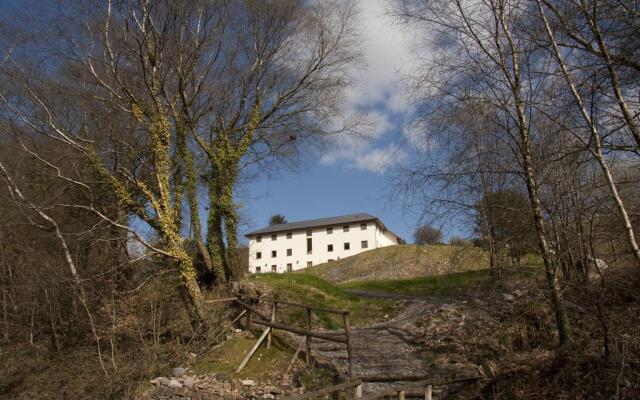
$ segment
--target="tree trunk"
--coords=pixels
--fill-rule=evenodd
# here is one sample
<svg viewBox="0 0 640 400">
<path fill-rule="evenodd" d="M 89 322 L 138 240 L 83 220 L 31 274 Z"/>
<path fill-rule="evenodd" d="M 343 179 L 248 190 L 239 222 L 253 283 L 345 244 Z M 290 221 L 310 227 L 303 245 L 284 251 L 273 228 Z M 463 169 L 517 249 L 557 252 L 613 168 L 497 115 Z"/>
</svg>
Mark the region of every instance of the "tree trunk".
<svg viewBox="0 0 640 400">
<path fill-rule="evenodd" d="M 226 246 L 224 242 L 224 235 L 222 229 L 222 219 L 223 213 L 220 201 L 220 192 L 215 170 L 212 172 L 209 184 L 209 211 L 207 223 L 207 246 L 211 262 L 212 270 L 215 275 L 217 283 L 223 284 L 227 282 L 227 277 L 226 273 L 225 260 Z"/>
<path fill-rule="evenodd" d="M 500 24 L 509 45 L 511 61 L 512 74 L 507 70 L 508 66 L 504 64 L 500 66 L 509 82 L 514 101 L 518 124 L 518 130 L 520 137 L 521 154 L 523 163 L 524 175 L 533 216 L 537 239 L 543 261 L 550 298 L 555 316 L 560 345 L 564 345 L 571 341 L 570 326 L 566 310 L 562 301 L 562 296 L 555 267 L 552 261 L 548 243 L 546 230 L 532 160 L 532 147 L 525 108 L 525 103 L 522 97 L 520 66 L 520 52 L 515 43 L 507 24 L 504 19 L 504 14 L 499 13 Z"/>
</svg>

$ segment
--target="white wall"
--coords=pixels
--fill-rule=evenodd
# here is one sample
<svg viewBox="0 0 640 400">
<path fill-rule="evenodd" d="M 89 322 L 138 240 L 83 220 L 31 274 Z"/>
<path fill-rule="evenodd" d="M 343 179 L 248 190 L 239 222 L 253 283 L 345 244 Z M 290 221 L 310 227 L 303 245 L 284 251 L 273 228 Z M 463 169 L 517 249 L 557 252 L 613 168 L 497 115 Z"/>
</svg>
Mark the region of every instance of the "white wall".
<svg viewBox="0 0 640 400">
<path fill-rule="evenodd" d="M 292 271 L 306 268 L 309 260 L 313 266 L 326 262 L 331 259 L 336 260 L 360 253 L 364 251 L 397 243 L 394 235 L 387 231 L 383 232 L 380 226 L 372 221 L 367 221 L 365 230 L 361 230 L 361 223 L 350 223 L 348 232 L 344 232 L 343 225 L 334 226 L 331 234 L 327 233 L 327 227 L 311 228 L 312 252 L 307 254 L 307 230 L 291 231 L 292 235 L 290 239 L 287 239 L 287 232 L 278 232 L 276 240 L 272 240 L 270 233 L 261 235 L 261 242 L 257 242 L 255 235 L 249 238 L 249 271 L 255 274 L 257 265 L 261 268 L 261 272 L 272 272 L 272 266 L 276 265 L 276 272 L 287 272 L 287 264 L 292 264 Z M 366 240 L 369 247 L 363 249 L 361 243 Z M 350 250 L 344 250 L 344 242 L 350 244 Z M 333 244 L 333 252 L 328 251 L 328 244 Z M 287 257 L 287 249 L 292 249 L 292 255 Z M 276 251 L 276 257 L 272 258 L 272 251 Z M 261 259 L 257 258 L 257 252 L 261 252 Z"/>
</svg>

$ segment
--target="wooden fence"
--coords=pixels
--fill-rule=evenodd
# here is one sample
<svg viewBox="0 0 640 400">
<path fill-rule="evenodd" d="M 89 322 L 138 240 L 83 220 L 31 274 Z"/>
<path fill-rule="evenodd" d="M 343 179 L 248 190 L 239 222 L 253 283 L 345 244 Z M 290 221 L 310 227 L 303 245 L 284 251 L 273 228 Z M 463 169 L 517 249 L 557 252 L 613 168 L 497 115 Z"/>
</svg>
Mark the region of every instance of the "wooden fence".
<svg viewBox="0 0 640 400">
<path fill-rule="evenodd" d="M 271 346 L 272 330 L 277 329 L 293 333 L 305 337 L 307 363 L 312 360 L 312 342 L 313 338 L 346 344 L 348 360 L 348 366 L 349 382 L 344 382 L 355 388 L 356 397 L 360 397 L 362 392 L 361 387 L 361 382 L 356 385 L 354 382 L 359 382 L 355 373 L 349 316 L 349 311 L 320 307 L 316 307 L 268 297 L 238 296 L 233 300 L 245 310 L 245 329 L 250 329 L 253 324 L 267 327 L 254 346 L 247 354 L 237 371 L 241 370 L 255 352 L 265 338 L 267 349 Z M 312 321 L 314 313 L 322 312 L 342 315 L 343 333 L 331 333 L 313 330 Z M 279 306 L 287 306 L 306 310 L 306 327 L 291 326 L 277 321 Z M 266 302 L 270 304 L 270 315 L 266 315 L 255 306 L 258 302 Z M 341 388 L 333 391 L 345 390 Z"/>
<path fill-rule="evenodd" d="M 334 393 L 353 389 L 355 398 L 365 400 L 375 400 L 386 397 L 396 397 L 400 400 L 405 400 L 405 397 L 422 397 L 426 400 L 432 400 L 432 392 L 434 387 L 481 380 L 481 377 L 472 377 L 436 382 L 427 379 L 419 380 L 424 376 L 371 376 L 361 379 L 356 377 L 351 339 L 351 332 L 348 311 L 310 306 L 268 297 L 259 297 L 238 295 L 237 297 L 214 300 L 209 302 L 234 302 L 244 308 L 236 320 L 244 315 L 245 319 L 244 325 L 247 330 L 254 324 L 266 327 L 257 341 L 247 354 L 236 371 L 239 372 L 246 364 L 265 339 L 267 348 L 271 347 L 272 331 L 276 329 L 290 332 L 298 335 L 305 336 L 305 340 L 295 353 L 292 364 L 304 344 L 306 348 L 307 363 L 312 360 L 312 339 L 315 338 L 345 344 L 347 348 L 349 380 L 344 382 L 301 394 L 288 396 L 285 400 L 308 400 Z M 338 334 L 312 330 L 312 317 L 314 312 L 323 312 L 341 315 L 343 323 L 343 332 Z M 306 327 L 291 326 L 277 321 L 277 315 L 278 306 L 288 306 L 306 310 Z M 362 382 L 387 382 L 396 381 L 416 380 L 410 384 L 368 395 L 363 398 L 362 393 Z M 270 315 L 266 315 L 255 306 L 261 301 L 270 303 Z"/>
</svg>

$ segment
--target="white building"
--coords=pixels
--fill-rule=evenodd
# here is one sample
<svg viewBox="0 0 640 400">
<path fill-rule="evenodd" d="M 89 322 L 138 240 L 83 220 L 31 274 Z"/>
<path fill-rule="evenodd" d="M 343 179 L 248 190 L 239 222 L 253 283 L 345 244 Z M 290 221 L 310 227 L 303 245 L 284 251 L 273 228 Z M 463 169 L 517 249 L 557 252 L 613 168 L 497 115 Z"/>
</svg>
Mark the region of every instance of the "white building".
<svg viewBox="0 0 640 400">
<path fill-rule="evenodd" d="M 354 255 L 368 250 L 403 243 L 402 239 L 386 228 L 384 224 L 377 218 L 368 214 L 355 214 L 343 216 L 295 222 L 271 226 L 251 232 L 245 235 L 249 240 L 249 269 L 251 273 L 270 272 L 289 272 Z"/>
</svg>

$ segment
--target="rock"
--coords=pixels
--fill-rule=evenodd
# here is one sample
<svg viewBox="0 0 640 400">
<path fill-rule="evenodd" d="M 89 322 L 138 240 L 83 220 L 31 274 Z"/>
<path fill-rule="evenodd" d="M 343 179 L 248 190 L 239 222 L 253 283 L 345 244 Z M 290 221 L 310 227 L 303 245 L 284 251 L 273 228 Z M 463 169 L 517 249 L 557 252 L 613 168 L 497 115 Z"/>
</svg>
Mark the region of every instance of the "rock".
<svg viewBox="0 0 640 400">
<path fill-rule="evenodd" d="M 186 374 L 186 369 L 181 367 L 177 367 L 173 369 L 173 376 L 177 377 L 181 377 Z"/>
<path fill-rule="evenodd" d="M 239 381 L 235 380 L 233 381 L 232 382 L 232 390 L 235 391 L 239 392 L 242 391 L 243 387 L 243 384 Z"/>
<path fill-rule="evenodd" d="M 183 385 L 176 379 L 171 379 L 167 385 L 168 387 L 173 388 L 181 388 Z"/>
<path fill-rule="evenodd" d="M 252 386 L 254 385 L 254 381 L 253 380 L 245 379 L 247 380 L 242 380 L 242 385 L 245 386 Z"/>
<path fill-rule="evenodd" d="M 272 400 L 276 398 L 275 397 L 273 394 L 269 393 L 262 395 L 262 399 L 268 400 Z"/>
<path fill-rule="evenodd" d="M 242 331 L 242 329 L 238 328 L 237 327 L 234 331 L 234 333 L 241 333 Z"/>
<path fill-rule="evenodd" d="M 192 388 L 194 386 L 195 382 L 194 378 L 192 377 L 187 377 L 189 376 L 185 377 L 183 381 L 183 385 L 188 388 Z"/>
<path fill-rule="evenodd" d="M 515 301 L 516 298 L 512 294 L 504 293 L 502 295 L 505 301 L 511 302 Z"/>
<path fill-rule="evenodd" d="M 168 386 L 170 382 L 170 379 L 166 377 L 161 377 L 160 380 L 160 384 L 163 386 Z"/>
<path fill-rule="evenodd" d="M 160 386 L 162 382 L 162 378 L 160 377 L 158 377 L 151 380 L 150 379 L 150 383 L 154 385 L 155 386 Z"/>
<path fill-rule="evenodd" d="M 524 294 L 524 292 L 518 289 L 517 289 L 512 292 L 513 296 L 516 296 L 514 297 L 519 298 L 523 296 Z"/>
</svg>

